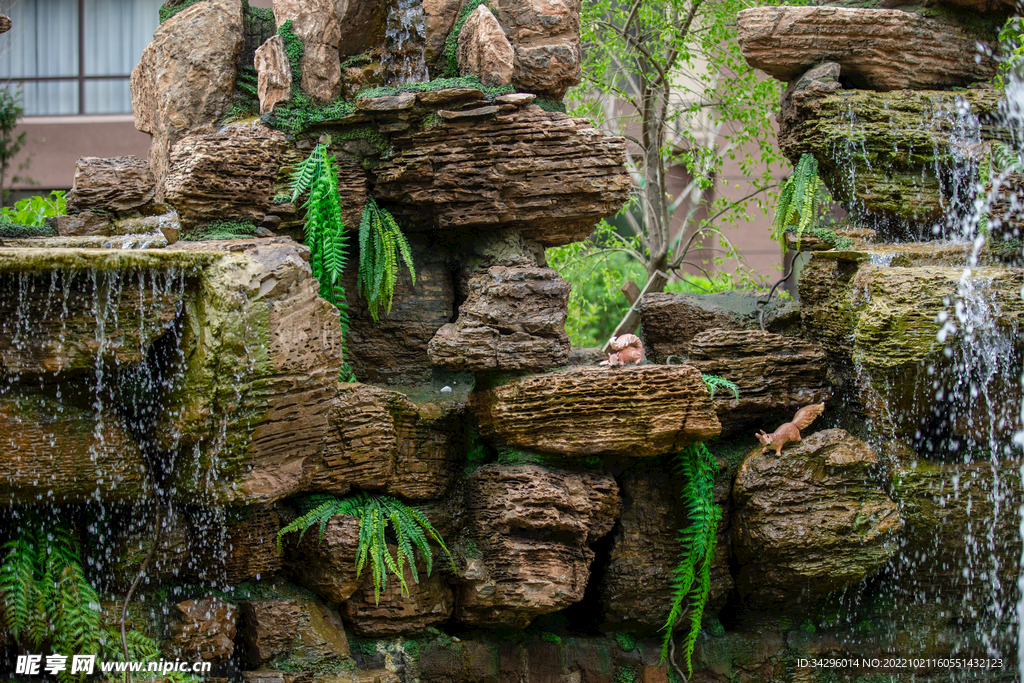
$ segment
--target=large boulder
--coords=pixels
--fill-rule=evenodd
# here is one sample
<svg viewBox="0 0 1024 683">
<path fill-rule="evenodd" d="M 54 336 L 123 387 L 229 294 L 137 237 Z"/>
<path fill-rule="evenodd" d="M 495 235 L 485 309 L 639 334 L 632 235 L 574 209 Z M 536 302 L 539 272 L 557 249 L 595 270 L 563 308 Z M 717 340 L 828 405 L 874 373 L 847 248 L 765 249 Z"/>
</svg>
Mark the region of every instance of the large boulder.
<svg viewBox="0 0 1024 683">
<path fill-rule="evenodd" d="M 756 608 L 805 603 L 862 581 L 882 568 L 897 553 L 904 523 L 899 509 L 876 479 L 878 457 L 868 445 L 838 428 L 816 432 L 783 449 L 777 458 L 772 449 L 765 455 L 760 447 L 750 453 L 741 465 L 733 487 L 733 547 L 740 569 L 737 584 L 746 605 Z"/>
<path fill-rule="evenodd" d="M 985 442 L 1010 438 L 1022 427 L 1019 409 L 1021 353 L 1017 331 L 1024 320 L 1024 307 L 1020 295 L 1024 274 L 1020 268 L 979 266 L 966 275 L 962 266 L 930 260 L 929 251 L 908 245 L 887 247 L 873 252 L 815 252 L 803 270 L 799 284 L 802 315 L 806 338 L 822 346 L 829 355 L 832 380 L 848 394 L 849 408 L 862 410 L 878 430 L 909 440 L 940 436 L 944 429 Z M 971 382 L 990 388 L 986 391 L 970 391 Z"/>
<path fill-rule="evenodd" d="M 171 148 L 184 136 L 215 131 L 218 122 L 232 105 L 236 72 L 244 45 L 243 0 L 210 0 L 189 6 L 162 23 L 154 33 L 153 41 L 147 46 L 131 75 L 132 109 L 137 130 L 152 134 L 149 159 L 150 167 L 156 181 L 156 201 L 163 200 L 163 181 L 167 174 Z"/>
<path fill-rule="evenodd" d="M 282 525 L 276 512 L 271 506 L 256 505 L 245 507 L 230 507 L 222 513 L 206 508 L 190 508 L 186 514 L 189 520 L 192 558 L 183 572 L 187 577 L 200 581 L 223 582 L 233 585 L 271 575 L 283 568 L 283 562 L 275 547 L 275 540 Z"/>
<path fill-rule="evenodd" d="M 275 19 L 280 23 L 291 22 L 291 32 L 301 41 L 303 50 L 300 65 L 301 76 L 300 87 L 317 104 L 325 104 L 340 92 L 341 68 L 338 49 L 341 36 L 340 23 L 335 13 L 335 0 L 274 0 Z"/>
<path fill-rule="evenodd" d="M 778 6 L 745 9 L 737 15 L 737 28 L 743 56 L 750 65 L 786 82 L 794 80 L 811 67 L 824 62 L 836 62 L 841 65 L 843 77 L 852 87 L 883 91 L 911 89 L 918 90 L 963 87 L 973 83 L 989 81 L 997 72 L 991 44 L 979 43 L 979 36 L 958 25 L 899 10 L 816 6 Z"/>
<path fill-rule="evenodd" d="M 486 6 L 481 5 L 466 19 L 458 38 L 457 54 L 461 75 L 475 75 L 479 77 L 482 84 L 491 87 L 499 87 L 507 85 L 511 82 L 513 69 L 514 51 L 496 18 Z"/>
<path fill-rule="evenodd" d="M 428 351 L 432 365 L 458 370 L 542 370 L 566 364 L 571 344 L 564 330 L 570 286 L 551 268 L 494 266 L 473 275 L 467 283 L 468 297 L 459 307 L 458 321 L 443 326 L 430 341 Z"/>
<path fill-rule="evenodd" d="M 698 370 L 684 366 L 633 366 L 621 368 L 580 367 L 517 379 L 471 395 L 470 408 L 478 421 L 481 435 L 510 446 L 563 455 L 621 455 L 635 457 L 652 456 L 677 451 L 687 444 L 717 436 L 721 428 L 707 389 Z"/>
<path fill-rule="evenodd" d="M 217 260 L 206 268 L 185 306 L 179 339 L 180 353 L 172 355 L 166 400 L 153 432 L 161 448 L 176 455 L 169 482 L 173 495 L 190 502 L 250 504 L 271 502 L 300 491 L 308 466 L 318 459 L 327 433 L 330 408 L 338 397 L 338 379 L 342 363 L 342 338 L 337 309 L 318 295 L 319 287 L 308 268 L 308 249 L 284 237 L 271 240 L 242 240 L 217 242 Z M 180 249 L 210 249 L 201 243 L 177 243 Z"/>
<path fill-rule="evenodd" d="M 674 471 L 671 459 L 639 461 L 620 476 L 624 510 L 611 535 L 611 551 L 598 585 L 603 617 L 609 623 L 639 633 L 654 634 L 664 626 L 674 598 L 674 571 L 681 561 L 679 531 L 686 526 L 685 502 L 679 494 L 685 484 Z M 714 500 L 725 511 L 718 527 L 716 551 L 711 568 L 711 584 L 707 612 L 709 616 L 723 605 L 734 584 L 729 565 L 731 553 L 730 544 L 729 510 L 730 476 L 725 467 L 720 467 L 716 478 Z"/>
<path fill-rule="evenodd" d="M 779 120 L 779 147 L 795 165 L 803 153 L 812 153 L 818 161 L 820 174 L 834 198 L 858 215 L 879 217 L 925 226 L 930 237 L 931 222 L 942 220 L 947 211 L 971 197 L 960 170 L 965 162 L 981 160 L 982 146 L 976 143 L 992 140 L 996 131 L 987 124 L 997 113 L 1003 94 L 1001 90 L 934 91 L 881 93 L 866 91 L 838 90 L 833 79 L 821 75 L 786 91 Z"/>
<path fill-rule="evenodd" d="M 339 399 L 331 409 L 328 419 L 330 426 L 323 446 L 322 459 L 310 481 L 309 488 L 341 494 L 353 486 L 366 490 L 379 490 L 411 500 L 426 500 L 442 496 L 455 478 L 465 435 L 461 420 L 464 413 L 464 403 L 450 399 L 414 402 L 399 392 L 353 383 L 339 386 Z"/>
<path fill-rule="evenodd" d="M 580 82 L 582 57 L 580 37 L 580 18 L 581 4 L 579 0 L 497 0 L 496 5 L 499 22 L 507 28 L 515 50 L 513 83 L 519 91 L 534 93 L 560 101 L 567 90 Z"/>
<path fill-rule="evenodd" d="M 274 34 L 255 51 L 254 58 L 254 65 L 257 71 L 257 93 L 261 114 L 271 113 L 278 103 L 288 100 L 291 95 L 292 75 L 290 62 L 287 55 L 282 36 Z"/>
<path fill-rule="evenodd" d="M 449 561 L 439 550 L 434 553 L 432 573 L 427 576 L 425 563 L 420 556 L 415 567 L 404 566 L 404 578 L 409 592 L 403 594 L 400 583 L 394 576 L 388 575 L 386 585 L 376 599 L 372 579 L 372 572 L 367 569 L 363 574 L 360 588 L 340 606 L 341 613 L 352 632 L 362 637 L 377 638 L 420 632 L 427 628 L 447 621 L 451 617 L 454 605 L 453 592 L 442 577 L 439 567 Z M 394 556 L 399 552 L 397 546 L 389 545 L 386 550 Z"/>
<path fill-rule="evenodd" d="M 503 105 L 480 109 L 481 116 L 443 119 L 439 124 L 392 137 L 394 154 L 375 169 L 375 196 L 386 202 L 403 225 L 431 227 L 445 231 L 460 230 L 467 233 L 508 227 L 547 247 L 586 239 L 599 219 L 616 213 L 628 198 L 632 183 L 625 168 L 625 140 L 600 134 L 589 122 L 530 106 Z M 512 110 L 501 114 L 501 106 Z"/>
<path fill-rule="evenodd" d="M 263 667 L 272 668 L 279 662 L 284 663 L 287 667 L 311 672 L 332 664 L 336 665 L 350 660 L 348 640 L 342 623 L 338 616 L 318 600 L 305 600 L 286 598 L 268 598 L 240 602 L 237 640 L 242 659 L 247 666 L 255 668 Z"/>
<path fill-rule="evenodd" d="M 329 603 L 341 603 L 353 595 L 361 585 L 356 576 L 356 560 L 361 520 L 351 515 L 336 515 L 329 520 L 322 533 L 318 526 L 307 530 L 304 534 L 297 532 L 289 533 L 284 540 L 284 559 L 286 567 L 291 571 L 296 582 L 312 591 Z"/>
<path fill-rule="evenodd" d="M 66 198 L 68 212 L 73 213 L 94 209 L 116 212 L 125 212 L 150 203 L 155 195 L 155 181 L 147 161 L 130 156 L 108 158 L 82 157 L 76 162 L 73 186 Z"/>
<path fill-rule="evenodd" d="M 216 665 L 226 662 L 234 652 L 238 612 L 234 605 L 215 596 L 184 601 L 171 607 L 168 617 L 169 637 L 164 646 L 164 653 L 166 657 L 207 662 Z"/>
<path fill-rule="evenodd" d="M 609 532 L 621 510 L 621 500 L 615 479 L 606 473 L 557 471 L 536 465 L 495 465 L 482 466 L 471 474 L 467 483 L 467 530 L 482 555 L 477 559 L 470 559 L 459 575 L 456 615 L 464 623 L 475 626 L 524 627 L 536 616 L 561 610 L 582 599 L 590 575 L 589 568 L 595 554 L 587 546 Z"/>
</svg>

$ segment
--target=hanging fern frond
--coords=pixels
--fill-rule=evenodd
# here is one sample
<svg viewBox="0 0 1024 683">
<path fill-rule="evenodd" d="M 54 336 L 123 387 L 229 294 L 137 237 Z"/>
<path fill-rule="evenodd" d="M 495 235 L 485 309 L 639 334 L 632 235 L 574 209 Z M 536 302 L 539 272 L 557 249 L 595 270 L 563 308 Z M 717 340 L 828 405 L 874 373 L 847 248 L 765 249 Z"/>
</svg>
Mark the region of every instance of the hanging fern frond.
<svg viewBox="0 0 1024 683">
<path fill-rule="evenodd" d="M 801 157 L 793 173 L 785 182 L 779 196 L 778 204 L 772 227 L 772 238 L 778 242 L 783 252 L 787 251 L 785 236 L 786 231 L 795 233 L 798 251 L 802 234 L 818 220 L 824 186 L 818 175 L 818 165 L 813 155 L 805 153 Z"/>
<path fill-rule="evenodd" d="M 329 138 L 319 142 L 309 156 L 296 166 L 291 179 L 291 202 L 297 200 L 300 195 L 308 190 L 309 195 L 303 206 L 306 210 L 305 241 L 310 250 L 309 262 L 313 275 L 319 283 L 321 296 L 331 302 L 338 310 L 344 340 L 348 338 L 349 326 L 348 309 L 344 290 L 341 281 L 347 261 L 347 236 L 344 222 L 341 216 L 341 201 L 333 157 L 328 156 Z M 347 382 L 355 379 L 346 362 L 342 369 L 342 376 Z"/>
<path fill-rule="evenodd" d="M 665 631 L 661 656 L 663 663 L 667 657 L 676 626 L 686 616 L 690 624 L 683 641 L 683 653 L 688 677 L 692 675 L 692 656 L 710 591 L 710 569 L 716 546 L 718 521 L 721 517 L 721 510 L 714 502 L 714 481 L 717 465 L 714 457 L 702 442 L 689 446 L 678 454 L 675 461 L 677 471 L 684 480 L 682 495 L 690 523 L 680 531 L 679 541 L 681 547 L 680 562 L 673 573 L 672 582 L 674 589 L 672 606 L 663 629 Z"/>
<path fill-rule="evenodd" d="M 739 399 L 739 389 L 737 385 L 731 381 L 719 376 L 703 374 L 702 378 L 710 393 L 710 398 L 714 398 L 715 393 L 717 388 L 722 388 L 731 392 L 734 399 Z"/>
<path fill-rule="evenodd" d="M 400 260 L 404 263 L 410 274 L 414 287 L 416 278 L 411 249 L 406 238 L 390 212 L 379 207 L 372 198 L 368 197 L 362 215 L 359 234 L 360 260 L 357 279 L 360 292 L 366 300 L 369 312 L 374 321 L 378 321 L 381 307 L 389 314 L 393 302 L 394 288 L 397 283 Z"/>
<path fill-rule="evenodd" d="M 439 534 L 421 513 L 389 495 L 370 495 L 360 492 L 346 498 L 338 498 L 327 495 L 312 495 L 301 502 L 305 512 L 278 532 L 277 541 L 278 553 L 282 551 L 283 535 L 298 531 L 301 539 L 307 530 L 315 525 L 320 525 L 320 539 L 324 535 L 326 524 L 334 516 L 340 514 L 355 516 L 360 519 L 359 537 L 356 555 L 356 573 L 358 579 L 364 567 L 369 566 L 374 587 L 375 602 L 379 604 L 380 592 L 386 588 L 388 574 L 398 579 L 402 595 L 408 595 L 409 588 L 405 578 L 405 565 L 412 567 L 414 582 L 419 583 L 418 574 L 415 570 L 415 550 L 424 559 L 428 577 L 432 571 L 432 552 L 428 538 L 441 548 L 455 567 L 452 556 Z M 388 548 L 388 527 L 398 546 L 394 556 Z"/>
</svg>

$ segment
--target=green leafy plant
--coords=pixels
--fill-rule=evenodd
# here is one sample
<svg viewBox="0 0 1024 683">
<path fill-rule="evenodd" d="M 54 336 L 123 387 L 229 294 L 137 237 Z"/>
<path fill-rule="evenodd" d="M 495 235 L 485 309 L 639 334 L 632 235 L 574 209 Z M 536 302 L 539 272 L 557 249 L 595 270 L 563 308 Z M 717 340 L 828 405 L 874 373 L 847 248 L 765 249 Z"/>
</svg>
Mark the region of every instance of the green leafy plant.
<svg viewBox="0 0 1024 683">
<path fill-rule="evenodd" d="M 402 595 L 408 595 L 408 586 L 405 579 L 405 564 L 410 565 L 415 583 L 419 582 L 418 574 L 415 570 L 415 550 L 425 560 L 428 577 L 432 571 L 433 557 L 429 542 L 433 541 L 440 546 L 455 567 L 451 554 L 438 533 L 422 513 L 387 495 L 370 495 L 360 492 L 345 498 L 316 494 L 308 496 L 301 506 L 308 510 L 280 530 L 277 536 L 277 547 L 280 554 L 284 535 L 296 531 L 300 531 L 300 539 L 313 525 L 319 525 L 322 540 L 328 521 L 337 514 L 350 515 L 360 518 L 360 528 L 356 564 L 357 579 L 367 562 L 372 572 L 375 601 L 379 603 L 380 592 L 385 588 L 389 572 L 399 580 Z M 397 551 L 394 556 L 388 548 L 388 526 L 397 543 Z"/>
<path fill-rule="evenodd" d="M 84 576 L 75 538 L 67 529 L 46 525 L 33 518 L 24 521 L 16 535 L 3 546 L 5 554 L 0 570 L 0 614 L 6 627 L 15 640 L 37 652 L 48 650 L 54 653 L 67 655 L 76 654 L 97 655 L 105 661 L 125 661 L 119 631 L 103 624 L 100 613 L 100 598 Z M 139 632 L 128 632 L 126 636 L 129 660 L 159 659 L 157 644 Z M 59 681 L 76 681 L 85 678 L 83 673 L 71 674 L 69 667 L 56 675 Z"/>
<path fill-rule="evenodd" d="M 13 223 L 30 226 L 44 226 L 46 218 L 66 215 L 66 203 L 64 191 L 55 190 L 50 192 L 49 198 L 41 195 L 27 197 L 15 203 L 14 207 L 3 207 L 0 211 L 0 222 L 7 223 Z"/>
<path fill-rule="evenodd" d="M 665 624 L 661 656 L 663 663 L 670 655 L 670 649 L 674 649 L 673 635 L 678 623 L 686 616 L 690 624 L 683 641 L 683 653 L 688 679 L 692 674 L 692 654 L 697 639 L 710 590 L 710 567 L 715 553 L 717 526 L 722 511 L 714 502 L 714 479 L 718 464 L 704 443 L 689 445 L 676 456 L 674 463 L 677 471 L 684 479 L 682 496 L 690 523 L 680 531 L 679 541 L 681 546 L 680 562 L 673 573 L 672 581 L 674 588 L 673 601 Z"/>
<path fill-rule="evenodd" d="M 397 281 L 400 257 L 408 269 L 414 286 L 416 278 L 411 250 L 403 233 L 390 212 L 377 206 L 372 197 L 367 197 L 361 220 L 359 234 L 360 256 L 358 275 L 358 285 L 361 293 L 367 302 L 368 309 L 374 321 L 379 321 L 379 308 L 384 307 L 385 312 L 390 312 L 393 300 L 394 288 Z"/>
<path fill-rule="evenodd" d="M 23 132 L 15 136 L 14 132 L 24 111 L 21 103 L 20 92 L 12 93 L 9 88 L 0 89 L 0 207 L 4 207 L 7 194 L 7 176 L 14 159 L 20 152 L 26 141 L 27 133 Z M 14 182 L 27 179 L 15 176 L 9 179 Z M 19 170 L 24 169 L 27 165 L 27 161 L 21 165 Z"/>
<path fill-rule="evenodd" d="M 172 3 L 166 3 L 158 9 L 159 21 L 161 24 L 172 17 L 191 6 L 206 0 L 184 0 L 184 1 Z"/>
<path fill-rule="evenodd" d="M 739 398 L 739 389 L 737 385 L 731 381 L 716 375 L 711 375 L 703 374 L 702 378 L 708 389 L 711 397 L 713 399 L 717 388 L 722 388 L 731 392 L 734 399 Z"/>
<path fill-rule="evenodd" d="M 1020 70 L 1024 64 L 1024 17 L 1014 16 L 1009 18 L 999 33 L 999 39 L 1001 46 L 1002 57 L 994 83 L 998 87 L 1007 87 L 1009 79 L 1009 74 L 1016 70 Z"/>
<path fill-rule="evenodd" d="M 797 249 L 803 232 L 816 223 L 823 205 L 823 184 L 818 175 L 817 161 L 811 154 L 805 153 L 801 157 L 791 176 L 786 180 L 780 193 L 772 230 L 772 238 L 778 242 L 783 252 L 787 252 L 785 234 L 788 231 L 795 233 Z"/>
</svg>

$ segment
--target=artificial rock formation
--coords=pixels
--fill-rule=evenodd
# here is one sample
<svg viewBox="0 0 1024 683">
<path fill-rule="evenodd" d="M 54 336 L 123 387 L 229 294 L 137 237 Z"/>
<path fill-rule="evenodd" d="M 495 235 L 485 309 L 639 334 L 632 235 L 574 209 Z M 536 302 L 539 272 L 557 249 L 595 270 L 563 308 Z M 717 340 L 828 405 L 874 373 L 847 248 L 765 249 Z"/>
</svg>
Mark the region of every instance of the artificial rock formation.
<svg viewBox="0 0 1024 683">
<path fill-rule="evenodd" d="M 237 66 L 244 44 L 242 0 L 210 0 L 189 6 L 161 24 L 154 33 L 153 41 L 147 46 L 131 76 L 132 109 L 137 130 L 152 134 L 149 157 L 150 169 L 156 179 L 156 201 L 163 201 L 163 181 L 167 174 L 171 149 L 185 135 L 212 132 L 232 103 Z"/>
<path fill-rule="evenodd" d="M 272 575 L 283 567 L 281 556 L 276 552 L 275 543 L 277 534 L 282 525 L 276 511 L 265 504 L 245 507 L 231 508 L 221 517 L 204 508 L 194 508 L 188 514 L 193 556 L 184 573 L 191 578 L 201 581 L 225 581 L 229 584 L 234 585 Z"/>
<path fill-rule="evenodd" d="M 937 89 L 988 81 L 996 74 L 996 65 L 991 48 L 979 52 L 977 36 L 954 24 L 927 18 L 899 10 L 812 6 L 808 7 L 760 7 L 743 10 L 736 17 L 742 54 L 750 65 L 786 82 L 794 80 L 811 67 L 827 61 L 841 64 L 843 79 L 854 87 L 874 90 Z"/>
<path fill-rule="evenodd" d="M 341 613 L 353 633 L 362 637 L 377 638 L 422 631 L 427 628 L 447 621 L 451 617 L 454 604 L 453 593 L 442 577 L 438 567 L 448 562 L 448 558 L 438 549 L 434 550 L 432 574 L 427 575 L 425 562 L 419 557 L 415 569 L 405 565 L 404 577 L 408 591 L 403 593 L 400 582 L 393 576 L 388 576 L 386 587 L 381 592 L 377 601 L 372 583 L 372 572 L 364 571 L 359 589 L 340 606 Z M 398 547 L 390 544 L 387 551 L 397 557 Z M 419 573 L 418 580 L 413 577 L 414 571 Z"/>
<path fill-rule="evenodd" d="M 767 332 L 752 331 L 709 330 L 698 334 L 690 343 L 690 351 L 684 362 L 697 368 L 704 374 L 719 376 L 735 383 L 739 389 L 739 397 L 735 398 L 727 389 L 718 388 L 714 397 L 716 412 L 724 433 L 731 433 L 748 427 L 775 428 L 773 423 L 790 420 L 796 410 L 810 404 L 819 403 L 828 397 L 826 354 L 820 346 L 797 338 L 789 338 Z"/>
<path fill-rule="evenodd" d="M 432 365 L 457 370 L 542 370 L 565 364 L 568 358 L 570 343 L 564 329 L 570 285 L 551 268 L 494 266 L 470 276 L 467 286 L 468 297 L 459 307 L 458 321 L 444 325 L 430 341 L 428 351 Z"/>
<path fill-rule="evenodd" d="M 356 577 L 355 567 L 360 525 L 360 520 L 354 516 L 340 515 L 331 518 L 324 529 L 322 538 L 318 528 L 311 529 L 305 534 L 291 533 L 284 538 L 284 554 L 286 567 L 293 573 L 295 581 L 331 603 L 343 602 L 353 595 L 360 586 L 360 582 Z"/>
<path fill-rule="evenodd" d="M 258 73 L 257 92 L 261 114 L 272 112 L 277 104 L 290 98 L 291 93 L 292 77 L 291 66 L 284 46 L 284 42 L 281 36 L 276 34 L 271 37 L 256 50 L 254 57 L 254 65 Z"/>
<path fill-rule="evenodd" d="M 234 651 L 234 642 L 237 620 L 237 610 L 234 605 L 215 597 L 187 600 L 173 606 L 169 615 L 169 637 L 164 652 L 167 657 L 220 664 L 227 660 Z"/>
<path fill-rule="evenodd" d="M 43 500 L 65 503 L 81 503 L 93 501 L 113 503 L 145 500 L 153 494 L 147 464 L 139 447 L 130 436 L 124 420 L 109 407 L 98 413 L 94 408 L 79 408 L 50 396 L 24 390 L 9 396 L 0 395 L 0 439 L 5 446 L 0 457 L 5 475 L 0 480 L 0 501 L 17 504 L 33 504 Z"/>
<path fill-rule="evenodd" d="M 219 241 L 215 262 L 207 267 L 186 308 L 179 342 L 182 353 L 173 366 L 174 380 L 167 396 L 168 407 L 159 418 L 157 432 L 162 448 L 178 453 L 173 478 L 179 495 L 195 500 L 244 503 L 270 502 L 300 491 L 306 465 L 319 455 L 327 432 L 329 408 L 336 399 L 342 358 L 341 332 L 336 309 L 318 295 L 319 288 L 307 265 L 308 249 L 284 237 L 271 240 Z M 178 243 L 180 249 L 204 249 L 203 243 Z"/>
<path fill-rule="evenodd" d="M 621 499 L 614 478 L 607 473 L 558 471 L 535 465 L 484 465 L 470 475 L 467 484 L 467 510 L 468 532 L 481 552 L 481 559 L 470 559 L 459 575 L 456 616 L 465 623 L 476 626 L 498 626 L 522 628 L 538 615 L 558 611 L 582 599 L 594 553 L 586 546 L 609 532 L 621 510 Z"/>
<path fill-rule="evenodd" d="M 326 104 L 340 91 L 341 69 L 338 49 L 341 36 L 339 17 L 335 13 L 335 0 L 275 0 L 274 5 L 275 20 L 281 23 L 291 21 L 291 31 L 302 43 L 303 51 L 300 63 L 301 77 L 300 88 L 318 104 Z"/>
<path fill-rule="evenodd" d="M 155 193 L 155 183 L 147 161 L 131 156 L 109 158 L 83 157 L 78 159 L 75 168 L 74 184 L 67 196 L 67 211 L 73 214 L 92 209 L 99 209 L 112 212 L 125 212 L 145 205 L 153 200 Z"/>
<path fill-rule="evenodd" d="M 459 34 L 457 54 L 461 75 L 477 75 L 484 86 L 499 87 L 511 83 L 513 69 L 514 51 L 497 20 L 486 6 L 480 5 L 466 20 Z"/>
<path fill-rule="evenodd" d="M 349 646 L 344 627 L 337 615 L 319 601 L 284 598 L 272 598 L 247 601 L 239 603 L 238 642 L 242 658 L 248 666 L 255 668 L 274 666 L 275 660 L 288 660 L 288 667 L 314 671 L 325 665 L 349 659 Z"/>
<path fill-rule="evenodd" d="M 485 437 L 511 446 L 560 455 L 619 455 L 642 457 L 678 451 L 686 444 L 711 438 L 719 433 L 721 428 L 699 370 L 684 366 L 630 366 L 625 368 L 576 368 L 518 379 L 472 395 L 470 406 L 479 423 L 480 433 Z"/>
<path fill-rule="evenodd" d="M 679 532 L 687 523 L 679 493 L 685 484 L 674 471 L 671 459 L 645 460 L 631 466 L 621 477 L 623 511 L 611 535 L 611 547 L 608 561 L 600 578 L 599 591 L 603 618 L 618 628 L 626 628 L 633 632 L 654 634 L 664 626 L 674 598 L 673 572 L 680 562 Z M 718 526 L 718 538 L 712 566 L 707 614 L 711 614 L 723 604 L 734 583 L 729 566 L 730 554 L 729 500 L 731 477 L 723 467 L 716 476 L 714 500 L 725 512 Z"/>
<path fill-rule="evenodd" d="M 360 384 L 344 384 L 339 389 L 339 398 L 329 414 L 329 429 L 324 442 L 322 460 L 310 482 L 312 488 L 337 494 L 345 493 L 351 485 L 366 490 L 381 490 L 411 500 L 425 500 L 441 496 L 455 478 L 459 449 L 465 438 L 461 420 L 465 407 L 461 402 L 449 399 L 415 402 L 397 392 Z"/>
<path fill-rule="evenodd" d="M 818 431 L 783 449 L 779 458 L 772 452 L 762 455 L 760 447 L 747 456 L 737 475 L 733 490 L 734 517 L 733 548 L 741 567 L 737 587 L 749 605 L 760 608 L 818 598 L 858 582 L 878 571 L 896 552 L 904 523 L 897 506 L 873 476 L 879 460 L 871 447 L 840 429 Z"/>
<path fill-rule="evenodd" d="M 498 19 L 509 31 L 509 35 L 515 48 L 515 68 L 512 81 L 518 90 L 539 94 L 560 101 L 568 89 L 580 82 L 582 57 L 580 38 L 579 16 L 581 7 L 579 0 L 499 0 L 496 4 Z"/>
<path fill-rule="evenodd" d="M 488 114 L 466 120 L 450 119 L 442 125 L 393 137 L 394 154 L 375 169 L 375 195 L 392 205 L 394 214 L 419 223 L 425 211 L 431 212 L 435 229 L 452 230 L 512 229 L 546 247 L 565 244 L 588 237 L 598 219 L 616 213 L 629 196 L 631 183 L 624 166 L 625 140 L 600 134 L 588 122 L 531 106 L 520 108 L 511 104 L 496 106 Z M 506 114 L 499 112 L 505 105 L 513 110 Z"/>
<path fill-rule="evenodd" d="M 955 171 L 967 159 L 980 160 L 982 149 L 964 132 L 976 128 L 982 141 L 989 141 L 995 132 L 986 124 L 996 112 L 1003 95 L 1000 90 L 934 91 L 883 93 L 864 91 L 837 91 L 834 67 L 818 70 L 786 92 L 779 121 L 779 148 L 795 164 L 803 153 L 812 153 L 818 161 L 820 174 L 835 200 L 846 203 L 855 215 L 869 214 L 927 225 L 941 220 L 947 210 L 970 195 L 963 176 Z"/>
</svg>

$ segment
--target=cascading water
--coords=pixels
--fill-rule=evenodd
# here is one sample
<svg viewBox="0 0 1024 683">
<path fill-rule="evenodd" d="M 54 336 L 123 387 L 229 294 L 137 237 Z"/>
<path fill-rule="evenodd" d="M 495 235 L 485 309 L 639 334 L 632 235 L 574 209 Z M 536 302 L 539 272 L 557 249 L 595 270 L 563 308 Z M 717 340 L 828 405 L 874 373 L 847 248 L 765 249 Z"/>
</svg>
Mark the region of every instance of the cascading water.
<svg viewBox="0 0 1024 683">
<path fill-rule="evenodd" d="M 386 33 L 386 50 L 382 58 L 386 83 L 393 86 L 407 83 L 428 81 L 429 76 L 425 58 L 425 44 L 426 34 L 423 8 L 420 0 L 397 0 L 392 6 L 388 15 Z"/>
</svg>

